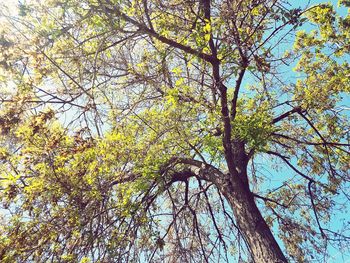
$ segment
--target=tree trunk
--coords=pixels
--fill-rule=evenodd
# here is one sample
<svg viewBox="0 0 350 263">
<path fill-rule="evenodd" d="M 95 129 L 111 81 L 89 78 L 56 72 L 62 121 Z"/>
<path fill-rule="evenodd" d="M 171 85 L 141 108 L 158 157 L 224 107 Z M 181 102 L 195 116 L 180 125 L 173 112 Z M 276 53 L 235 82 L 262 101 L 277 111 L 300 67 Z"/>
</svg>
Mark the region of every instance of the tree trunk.
<svg viewBox="0 0 350 263">
<path fill-rule="evenodd" d="M 253 257 L 255 263 L 273 263 L 288 262 L 275 239 L 269 227 L 265 221 L 256 205 L 254 198 L 247 185 L 242 182 L 240 178 L 234 178 L 231 176 L 230 178 L 226 178 L 225 183 L 219 187 L 222 193 L 226 198 L 232 209 L 239 228 L 246 240 Z"/>
<path fill-rule="evenodd" d="M 239 228 L 248 244 L 255 263 L 275 263 L 288 262 L 271 232 L 269 227 L 266 223 L 255 203 L 253 195 L 250 191 L 248 179 L 246 171 L 247 165 L 249 160 L 246 154 L 244 141 L 238 138 L 232 138 L 232 122 L 234 121 L 236 113 L 238 94 L 247 64 L 247 58 L 241 53 L 241 66 L 243 70 L 236 82 L 236 86 L 234 92 L 234 96 L 231 102 L 231 112 L 229 111 L 227 95 L 227 87 L 224 85 L 220 75 L 220 61 L 217 59 L 215 47 L 211 47 L 213 60 L 212 60 L 214 84 L 218 89 L 220 93 L 221 112 L 223 121 L 223 135 L 222 139 L 225 152 L 225 157 L 229 174 L 225 179 L 221 178 L 217 181 L 217 185 L 221 192 L 226 198 L 232 209 Z M 210 2 L 206 1 L 208 7 L 210 10 Z"/>
</svg>

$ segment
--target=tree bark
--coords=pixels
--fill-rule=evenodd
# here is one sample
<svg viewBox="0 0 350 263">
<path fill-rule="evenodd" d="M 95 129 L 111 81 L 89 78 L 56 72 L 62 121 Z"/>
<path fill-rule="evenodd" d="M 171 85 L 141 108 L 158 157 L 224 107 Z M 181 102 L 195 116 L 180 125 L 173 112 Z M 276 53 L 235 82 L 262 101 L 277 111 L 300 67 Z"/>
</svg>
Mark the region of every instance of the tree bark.
<svg viewBox="0 0 350 263">
<path fill-rule="evenodd" d="M 255 263 L 275 263 L 288 262 L 275 239 L 270 229 L 256 205 L 254 198 L 247 185 L 242 182 L 240 178 L 234 178 L 231 176 L 225 179 L 223 185 L 218 186 L 220 190 L 227 200 L 232 209 L 237 222 L 237 224 L 246 241 L 247 242 Z"/>
<path fill-rule="evenodd" d="M 280 263 L 288 262 L 273 235 L 265 220 L 262 216 L 255 202 L 253 193 L 249 190 L 249 184 L 247 176 L 247 157 L 239 158 L 235 160 L 241 160 L 233 164 L 240 168 L 240 173 L 225 174 L 213 166 L 194 159 L 176 158 L 173 161 L 173 165 L 177 163 L 185 164 L 189 168 L 174 174 L 170 182 L 171 183 L 178 181 L 187 181 L 191 176 L 214 183 L 222 194 L 226 199 L 231 207 L 235 218 L 240 231 L 248 245 L 252 256 L 255 263 Z"/>
<path fill-rule="evenodd" d="M 238 225 L 248 244 L 252 254 L 255 263 L 275 263 L 288 262 L 275 239 L 270 229 L 256 205 L 253 194 L 250 192 L 247 174 L 247 169 L 248 157 L 245 152 L 244 147 L 244 142 L 232 140 L 231 131 L 232 130 L 227 101 L 227 88 L 223 85 L 220 77 L 219 64 L 213 62 L 213 74 L 216 85 L 220 91 L 221 99 L 221 112 L 224 126 L 223 137 L 223 144 L 225 151 L 225 157 L 230 176 L 226 178 L 222 184 L 217 185 L 229 203 L 232 209 Z"/>
</svg>

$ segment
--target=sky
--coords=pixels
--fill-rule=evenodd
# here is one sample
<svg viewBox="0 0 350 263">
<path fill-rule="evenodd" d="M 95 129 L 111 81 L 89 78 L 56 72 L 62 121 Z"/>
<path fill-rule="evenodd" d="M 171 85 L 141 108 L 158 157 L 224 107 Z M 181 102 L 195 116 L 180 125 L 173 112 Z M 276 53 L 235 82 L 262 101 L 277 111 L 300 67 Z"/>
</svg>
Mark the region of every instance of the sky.
<svg viewBox="0 0 350 263">
<path fill-rule="evenodd" d="M 333 257 L 332 261 L 328 262 L 350 263 L 350 259 L 343 255 L 342 252 L 334 249 L 331 249 L 330 251 Z M 0 0 L 0 4 L 3 4 L 9 7 L 10 7 L 10 9 L 14 11 L 16 6 L 19 1 L 15 0 Z M 345 8 L 339 8 L 337 4 L 338 0 L 334 0 L 330 1 L 327 1 L 332 3 L 337 9 L 338 13 L 345 15 L 347 11 L 346 10 Z M 295 7 L 304 6 L 308 2 L 301 0 L 293 0 L 295 1 L 291 1 Z M 309 5 L 314 5 L 319 3 L 323 3 L 326 1 L 316 0 L 311 0 Z M 348 105 L 350 106 L 350 101 L 348 96 L 343 103 L 343 104 Z M 333 226 L 336 227 L 338 226 L 338 218 L 335 218 L 333 222 Z M 277 175 L 273 177 L 278 177 L 276 172 L 275 173 L 273 170 L 269 171 L 274 174 L 274 173 Z M 339 215 L 342 217 L 345 215 Z"/>
<path fill-rule="evenodd" d="M 350 263 L 350 255 L 348 250 L 346 255 L 341 251 L 337 249 L 330 247 L 329 252 L 331 257 L 325 262 L 330 263 L 336 262 L 339 263 Z M 332 3 L 335 8 L 337 13 L 343 16 L 347 15 L 347 9 L 343 7 L 339 7 L 337 0 L 328 1 L 316 0 L 309 0 L 310 6 L 315 5 L 321 3 Z M 335 230 L 341 226 L 341 221 L 350 217 L 348 211 L 344 210 L 344 213 L 339 213 L 333 218 L 331 228 L 332 226 Z M 290 1 L 294 7 L 303 7 L 308 2 L 301 0 L 293 0 L 295 1 Z M 350 95 L 344 97 L 344 99 L 341 103 L 342 105 L 346 105 L 350 107 Z M 280 171 L 278 174 L 272 170 L 270 172 L 276 175 L 272 178 L 278 178 L 278 175 L 282 173 Z M 313 29 L 309 26 L 307 26 L 302 29 L 309 30 Z M 295 74 L 292 75 L 295 77 Z"/>
</svg>

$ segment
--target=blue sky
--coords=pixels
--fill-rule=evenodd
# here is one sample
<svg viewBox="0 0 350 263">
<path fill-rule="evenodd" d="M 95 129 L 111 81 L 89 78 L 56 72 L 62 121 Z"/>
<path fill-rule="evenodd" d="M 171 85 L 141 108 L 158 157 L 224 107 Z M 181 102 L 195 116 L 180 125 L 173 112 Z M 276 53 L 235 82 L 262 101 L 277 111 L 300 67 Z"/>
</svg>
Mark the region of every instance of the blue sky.
<svg viewBox="0 0 350 263">
<path fill-rule="evenodd" d="M 324 262 L 330 263 L 334 262 L 345 263 L 350 263 L 350 250 L 345 254 L 344 252 L 334 248 L 329 247 L 329 251 L 330 257 Z M 349 212 L 345 208 L 341 214 L 340 212 L 333 217 L 330 228 L 336 229 L 341 227 L 341 222 L 349 218 Z M 284 179 L 280 175 L 286 172 L 286 177 L 290 177 L 291 171 L 287 169 L 277 172 L 273 170 L 275 169 L 271 169 L 267 172 L 271 173 L 271 177 L 272 179 L 271 184 L 279 185 Z M 331 1 L 311 0 L 309 3 L 310 6 L 322 3 L 328 2 L 333 4 L 338 14 L 345 16 L 347 13 L 347 9 L 343 7 L 338 7 L 338 1 L 335 0 Z M 294 7 L 304 7 L 308 1 L 295 0 L 297 1 L 290 1 Z M 343 100 L 341 103 L 342 105 L 346 105 L 350 107 L 350 98 L 349 94 L 345 95 Z M 295 78 L 295 73 L 286 71 L 286 75 L 287 79 L 289 74 L 291 78 Z M 311 25 L 307 25 L 302 28 L 308 31 L 314 29 Z M 268 162 L 270 160 L 264 160 Z M 274 180 L 273 182 L 274 178 L 279 178 Z"/>
<path fill-rule="evenodd" d="M 344 254 L 340 251 L 334 249 L 330 249 L 330 254 L 334 257 L 328 260 L 331 260 L 326 262 L 339 262 L 348 263 L 350 262 L 349 257 L 348 255 L 342 255 Z M 339 227 L 341 219 L 349 215 L 345 212 L 344 214 L 340 214 L 335 217 L 332 222 L 332 226 L 335 228 Z M 276 185 L 282 181 L 283 181 L 280 177 L 281 172 L 277 172 L 270 168 L 269 172 L 272 176 L 270 177 L 275 178 L 279 178 L 281 179 L 279 179 L 272 182 L 272 184 L 276 184 Z M 338 1 L 335 0 L 331 1 L 327 1 L 332 3 L 336 7 L 338 12 L 344 16 L 347 12 L 345 8 L 338 8 L 337 6 L 337 2 Z M 300 0 L 294 0 L 296 1 L 291 1 L 295 7 L 299 7 L 299 6 L 303 7 L 308 2 Z M 15 5 L 19 2 L 16 0 L 0 0 L 0 3 L 11 4 Z M 310 0 L 310 5 L 312 5 L 320 3 L 324 3 L 325 1 L 316 0 L 312 0 L 311 2 Z M 346 97 L 342 103 L 350 106 L 350 102 L 349 97 Z M 288 172 L 287 177 L 290 177 L 290 171 L 285 171 L 287 174 Z M 306 29 L 310 28 L 311 29 L 310 27 L 305 27 Z M 291 74 L 291 76 L 295 76 L 293 75 Z"/>
</svg>

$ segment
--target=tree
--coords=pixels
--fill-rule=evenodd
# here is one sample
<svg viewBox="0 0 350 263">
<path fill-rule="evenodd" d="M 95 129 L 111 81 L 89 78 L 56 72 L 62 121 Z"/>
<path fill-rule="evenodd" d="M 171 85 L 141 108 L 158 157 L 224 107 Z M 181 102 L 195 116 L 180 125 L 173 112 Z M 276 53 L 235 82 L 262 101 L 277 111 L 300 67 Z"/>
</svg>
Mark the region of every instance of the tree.
<svg viewBox="0 0 350 263">
<path fill-rule="evenodd" d="M 349 243 L 349 223 L 335 223 L 334 212 L 345 209 L 349 198 L 349 108 L 343 105 L 349 93 L 350 67 L 346 60 L 350 45 L 350 16 L 339 16 L 330 3 L 297 8 L 282 0 L 172 0 L 46 0 L 21 3 L 15 16 L 2 11 L 1 56 L 1 126 L 0 174 L 2 217 L 0 255 L 2 262 L 219 262 L 274 262 L 326 260 L 329 246 L 347 247 Z M 345 8 L 349 6 L 348 1 L 340 1 Z"/>
</svg>

